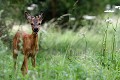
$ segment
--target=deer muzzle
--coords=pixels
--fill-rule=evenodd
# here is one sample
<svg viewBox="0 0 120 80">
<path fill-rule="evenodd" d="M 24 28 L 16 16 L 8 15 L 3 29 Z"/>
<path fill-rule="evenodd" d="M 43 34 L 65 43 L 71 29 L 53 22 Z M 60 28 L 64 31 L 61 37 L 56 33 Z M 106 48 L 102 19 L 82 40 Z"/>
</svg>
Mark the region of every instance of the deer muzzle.
<svg viewBox="0 0 120 80">
<path fill-rule="evenodd" d="M 38 28 L 34 28 L 34 32 L 36 33 L 40 30 Z"/>
</svg>

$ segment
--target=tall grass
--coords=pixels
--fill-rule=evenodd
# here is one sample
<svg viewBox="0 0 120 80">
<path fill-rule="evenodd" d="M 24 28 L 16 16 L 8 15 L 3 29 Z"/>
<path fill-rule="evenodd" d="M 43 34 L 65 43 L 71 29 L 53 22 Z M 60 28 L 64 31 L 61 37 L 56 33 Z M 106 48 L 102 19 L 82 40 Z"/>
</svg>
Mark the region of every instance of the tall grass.
<svg viewBox="0 0 120 80">
<path fill-rule="evenodd" d="M 23 55 L 19 54 L 17 62 L 17 69 L 18 70 L 14 71 L 13 66 L 12 51 L 6 48 L 6 47 L 0 39 L 0 43 L 0 70 L 0 80 L 119 80 L 120 76 L 119 69 L 120 71 L 120 57 L 119 52 L 120 45 L 119 47 L 120 42 L 119 33 L 119 27 L 114 28 L 114 24 L 111 30 L 111 25 L 106 26 L 108 27 L 104 31 L 106 25 L 107 24 L 103 25 L 96 26 L 100 29 L 102 26 L 104 29 L 98 30 L 102 32 L 98 33 L 94 29 L 90 31 L 88 31 L 86 27 L 85 27 L 81 29 L 77 32 L 73 32 L 72 30 L 67 30 L 63 32 L 64 31 L 59 30 L 59 31 L 51 26 L 47 29 L 46 33 L 42 32 L 41 32 L 39 41 L 41 46 L 40 50 L 37 55 L 37 64 L 36 68 L 31 67 L 31 62 L 29 59 L 29 69 L 28 73 L 24 78 L 22 75 L 20 70 L 22 63 L 23 59 Z M 87 33 L 82 33 L 85 32 Z"/>
</svg>

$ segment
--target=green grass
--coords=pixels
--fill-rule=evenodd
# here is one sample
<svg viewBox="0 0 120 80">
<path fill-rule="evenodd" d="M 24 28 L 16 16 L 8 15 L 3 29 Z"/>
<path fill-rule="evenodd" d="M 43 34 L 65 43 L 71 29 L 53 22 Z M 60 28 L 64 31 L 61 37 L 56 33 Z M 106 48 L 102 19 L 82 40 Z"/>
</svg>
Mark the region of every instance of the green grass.
<svg viewBox="0 0 120 80">
<path fill-rule="evenodd" d="M 88 32 L 85 28 L 81 31 L 86 32 L 85 34 L 80 31 L 76 32 L 70 31 L 72 30 L 67 30 L 63 32 L 59 31 L 57 31 L 54 29 L 51 30 L 51 28 L 47 30 L 47 33 L 42 33 L 42 35 L 39 40 L 40 44 L 41 48 L 42 47 L 37 55 L 37 64 L 36 68 L 33 68 L 29 59 L 29 69 L 28 73 L 24 78 L 22 75 L 20 70 L 22 63 L 23 59 L 23 55 L 19 54 L 17 62 L 17 69 L 18 70 L 14 71 L 13 66 L 12 52 L 11 50 L 7 50 L 5 45 L 0 40 L 0 80 L 119 80 L 120 78 L 120 57 L 119 52 L 120 44 L 119 33 L 120 29 L 119 28 L 115 29 L 117 30 L 115 34 L 115 41 L 113 40 L 114 36 L 113 35 L 114 33 L 112 27 L 108 28 L 106 43 L 105 52 L 105 56 L 102 55 L 103 44 L 103 38 L 105 33 L 104 33 L 106 25 L 100 25 L 89 31 Z M 112 51 L 113 43 L 114 41 L 116 45 L 114 51 Z M 112 60 L 112 53 L 114 57 Z M 99 29 L 99 33 L 97 30 L 95 29 Z"/>
</svg>

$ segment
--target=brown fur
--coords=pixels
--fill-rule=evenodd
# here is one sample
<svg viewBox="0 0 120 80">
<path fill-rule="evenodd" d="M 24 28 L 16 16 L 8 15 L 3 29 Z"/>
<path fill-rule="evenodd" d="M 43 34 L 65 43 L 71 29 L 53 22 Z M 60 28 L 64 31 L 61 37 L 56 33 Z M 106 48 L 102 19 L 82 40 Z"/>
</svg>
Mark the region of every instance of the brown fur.
<svg viewBox="0 0 120 80">
<path fill-rule="evenodd" d="M 33 30 L 32 34 L 28 34 L 22 31 L 20 31 L 18 30 L 13 39 L 13 52 L 14 66 L 15 70 L 16 68 L 16 62 L 18 54 L 19 53 L 17 52 L 21 50 L 24 56 L 24 59 L 21 69 L 23 75 L 27 74 L 28 70 L 28 60 L 30 56 L 31 58 L 32 66 L 35 67 L 36 63 L 36 55 L 38 51 L 39 47 L 38 46 L 38 35 L 35 31 L 34 33 L 34 25 L 30 25 L 32 26 L 32 30 Z M 32 21 L 32 19 L 30 17 L 32 16 L 28 15 L 28 18 L 30 18 L 29 21 L 29 23 L 33 23 L 34 24 Z M 40 23 L 38 26 L 36 23 L 38 30 L 39 28 Z M 42 21 L 40 19 L 39 18 L 38 22 Z"/>
<path fill-rule="evenodd" d="M 21 70 L 22 70 L 23 75 L 25 75 L 27 73 L 28 69 L 28 58 L 31 57 L 31 59 L 33 67 L 35 67 L 35 64 L 36 60 L 35 62 L 36 57 L 36 53 L 38 50 L 38 35 L 33 33 L 30 35 L 31 34 L 27 34 L 23 32 L 18 31 L 15 35 L 13 39 L 13 50 L 14 48 L 13 53 L 13 57 L 15 60 L 14 68 L 15 67 L 16 69 L 16 61 L 18 54 L 19 49 L 20 51 L 20 46 L 19 45 L 21 42 L 20 38 L 21 39 L 23 40 L 23 47 L 22 51 L 24 56 L 24 59 Z"/>
</svg>

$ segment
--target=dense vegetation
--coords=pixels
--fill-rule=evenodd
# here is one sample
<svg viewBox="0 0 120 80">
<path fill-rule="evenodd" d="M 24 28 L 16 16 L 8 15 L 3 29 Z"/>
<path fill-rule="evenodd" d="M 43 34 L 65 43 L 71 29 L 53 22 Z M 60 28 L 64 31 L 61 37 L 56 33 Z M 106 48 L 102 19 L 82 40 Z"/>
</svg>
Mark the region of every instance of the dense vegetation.
<svg viewBox="0 0 120 80">
<path fill-rule="evenodd" d="M 120 40 L 119 35 L 120 29 L 119 24 L 120 26 L 119 15 L 119 9 L 117 12 L 113 13 L 104 13 L 105 8 L 106 4 L 117 5 L 119 5 L 119 0 L 113 1 L 115 0 L 104 0 L 102 3 L 101 0 L 90 0 L 92 1 L 84 0 L 21 0 L 23 1 L 17 0 L 0 0 L 0 36 L 0 80 L 119 80 L 120 78 L 120 54 L 119 56 L 120 50 Z M 41 11 L 44 12 L 44 19 L 41 30 L 39 33 L 39 43 L 40 49 L 37 55 L 37 65 L 35 69 L 31 65 L 31 60 L 29 60 L 29 69 L 28 73 L 29 74 L 24 77 L 22 75 L 20 70 L 22 63 L 23 59 L 23 55 L 19 53 L 18 59 L 17 62 L 17 69 L 15 72 L 13 68 L 12 49 L 12 38 L 17 30 L 12 27 L 16 28 L 18 26 L 28 29 L 28 33 L 31 32 L 31 28 L 27 26 L 26 25 L 27 22 L 25 22 L 24 13 L 27 9 L 33 3 L 37 4 L 37 6 L 34 10 L 28 11 L 32 14 L 37 14 L 41 12 Z M 83 19 L 83 15 L 94 15 L 97 17 L 93 20 L 87 20 Z M 112 20 L 107 17 L 112 18 L 113 22 Z"/>
</svg>

